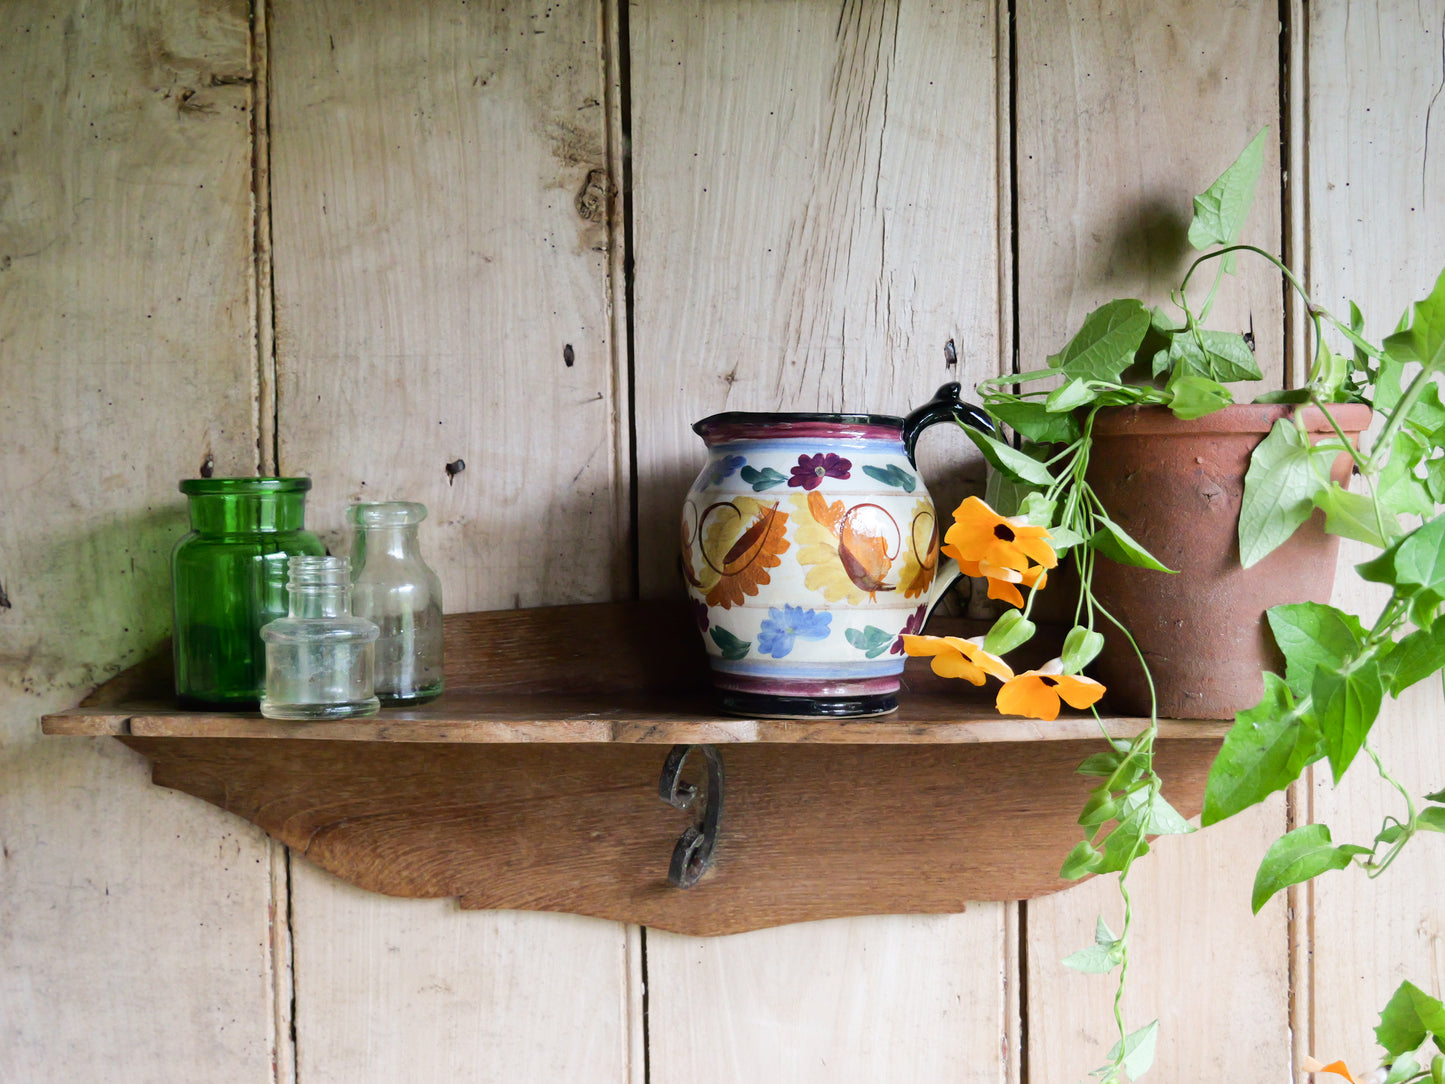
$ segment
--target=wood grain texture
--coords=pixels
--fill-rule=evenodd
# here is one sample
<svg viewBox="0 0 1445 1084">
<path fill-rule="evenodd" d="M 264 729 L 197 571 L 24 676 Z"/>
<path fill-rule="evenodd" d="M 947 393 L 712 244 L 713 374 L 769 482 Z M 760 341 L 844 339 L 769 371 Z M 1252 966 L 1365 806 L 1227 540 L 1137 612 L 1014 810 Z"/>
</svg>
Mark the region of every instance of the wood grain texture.
<svg viewBox="0 0 1445 1084">
<path fill-rule="evenodd" d="M 1004 907 L 977 905 L 962 914 L 855 919 L 760 931 L 725 939 L 701 939 L 649 932 L 652 1019 L 669 1021 L 669 1028 L 652 1027 L 653 1079 L 657 1084 L 759 1082 L 827 1084 L 848 1080 L 891 1082 L 933 1080 L 977 1084 L 1002 1080 L 1008 1052 L 996 1024 L 1014 996 L 997 946 L 1006 939 Z M 699 1011 L 700 991 L 718 994 L 712 1011 Z"/>
<path fill-rule="evenodd" d="M 995 152 L 994 5 L 986 1 L 943 7 L 907 0 L 849 0 L 838 7 L 797 0 L 784 3 L 646 4 L 632 10 L 636 393 L 641 581 L 645 595 L 680 591 L 675 558 L 678 509 L 703 456 L 690 423 L 720 410 L 863 411 L 903 415 L 949 379 L 970 385 L 997 370 L 997 178 Z M 981 479 L 977 466 L 963 467 L 967 439 L 934 431 L 925 441 L 939 466 L 925 474 L 938 499 L 957 493 L 965 472 Z M 960 363 L 945 365 L 945 345 L 953 340 Z"/>
<path fill-rule="evenodd" d="M 678 508 L 703 456 L 691 422 L 724 409 L 901 412 L 925 401 L 946 379 L 970 385 L 998 370 L 999 326 L 996 5 L 988 0 L 953 6 L 906 0 L 852 0 L 832 6 L 794 2 L 649 3 L 630 7 L 636 284 L 634 319 L 639 578 L 644 597 L 680 594 L 675 552 Z M 1004 1079 L 1002 999 L 979 996 L 980 1012 L 958 1023 L 953 954 L 964 944 L 995 974 L 1006 953 L 1000 906 L 984 906 L 928 927 L 949 945 L 921 955 L 912 974 L 861 971 L 858 962 L 899 944 L 888 923 L 833 922 L 799 937 L 709 944 L 710 968 L 730 981 L 705 990 L 689 980 L 696 967 L 685 942 L 649 941 L 648 977 L 672 996 L 651 1001 L 651 1036 L 668 1035 L 667 1056 L 653 1061 L 654 1078 L 786 1080 L 791 1072 L 828 1073 L 834 1081 L 872 1080 L 875 1061 L 836 1057 L 840 1017 L 825 998 L 789 998 L 767 1019 L 755 1012 L 756 985 L 744 976 L 821 965 L 845 983 L 874 981 L 876 1003 L 907 1003 L 920 1013 L 909 1026 L 950 1036 L 939 1056 L 897 1034 L 877 1041 L 892 1057 L 886 1080 L 919 1079 L 915 1069 L 958 1065 L 962 1049 L 978 1067 L 972 1079 Z M 982 482 L 982 466 L 964 436 L 939 426 L 924 437 L 919 462 L 935 501 L 947 508 Z M 678 1060 L 676 1036 L 696 1039 L 690 1058 Z M 784 1043 L 798 1052 L 772 1064 L 765 1060 Z M 715 1015 L 734 1024 L 727 1032 L 701 1022 Z M 947 366 L 944 346 L 952 339 L 960 363 Z M 924 936 L 916 925 L 902 943 L 918 947 Z"/>
<path fill-rule="evenodd" d="M 1072 770 L 1098 742 L 931 746 L 734 745 L 724 750 L 725 802 L 716 869 L 689 891 L 674 890 L 666 881 L 667 862 L 689 816 L 670 809 L 657 794 L 665 750 L 650 745 L 466 745 L 128 737 L 121 739 L 153 760 L 155 783 L 195 795 L 252 821 L 317 865 L 370 891 L 409 897 L 456 896 L 465 907 L 568 911 L 694 934 L 719 934 L 842 915 L 959 912 L 966 901 L 1028 898 L 1065 887 L 1057 871 L 1077 837 L 1076 817 L 1088 784 Z M 1198 812 L 1204 775 L 1218 742 L 1162 742 L 1159 761 L 1170 772 L 1171 798 L 1187 815 Z"/>
<path fill-rule="evenodd" d="M 1428 294 L 1445 258 L 1445 3 L 1362 3 L 1309 4 L 1308 141 L 1309 285 L 1314 297 L 1333 312 L 1347 312 L 1349 299 L 1361 305 L 1372 338 L 1385 335 L 1409 303 Z M 1437 997 L 1445 993 L 1445 851 L 1434 838 L 1413 841 L 1387 873 L 1373 882 L 1353 871 L 1327 874 L 1314 882 L 1306 898 L 1312 945 L 1309 971 L 1298 980 L 1309 987 L 1314 1015 L 1300 1026 L 1303 1050 L 1345 1059 L 1357 1073 L 1378 1063 L 1379 1051 L 1372 1030 L 1380 1010 L 1401 981 L 1409 980 Z M 1440 789 L 1445 773 L 1440 682 L 1432 678 L 1385 705 L 1370 739 L 1388 768 L 1417 796 Z M 1402 815 L 1402 804 L 1363 761 L 1353 765 L 1337 790 L 1324 763 L 1314 770 L 1312 819 L 1329 825 L 1336 841 L 1369 843 L 1387 814 Z M 1341 575 L 1333 602 L 1346 610 L 1374 617 L 1382 600 L 1352 576 Z M 1341 570 L 1368 556 L 1367 548 L 1346 543 Z"/>
<path fill-rule="evenodd" d="M 251 234 L 247 4 L 243 2 L 62 4 L 17 0 L 0 14 L 0 511 L 0 1079 L 38 1084 L 84 1080 L 272 1080 L 274 1037 L 267 839 L 252 827 L 149 786 L 143 761 L 112 743 L 39 741 L 36 718 L 160 646 L 169 629 L 169 550 L 187 527 L 177 482 L 211 463 L 219 476 L 255 470 L 249 303 Z"/>
<path fill-rule="evenodd" d="M 308 519 L 336 552 L 346 552 L 342 513 L 347 501 L 404 498 L 428 505 L 422 548 L 441 576 L 448 609 L 605 599 L 627 587 L 626 473 L 614 456 L 615 394 L 608 282 L 610 206 L 600 11 L 596 3 L 560 7 L 544 2 L 436 3 L 275 4 L 273 10 L 271 144 L 280 469 L 314 476 Z"/>
<path fill-rule="evenodd" d="M 308 518 L 337 553 L 349 547 L 340 530 L 346 501 L 405 497 L 429 506 L 421 547 L 441 577 L 448 610 L 606 599 L 625 590 L 629 581 L 626 469 L 616 458 L 618 405 L 608 275 L 613 223 L 600 4 L 412 2 L 298 3 L 271 3 L 271 137 L 279 467 L 315 477 Z M 297 864 L 293 893 L 299 1080 L 461 1079 L 629 1081 L 628 942 L 623 926 L 532 915 L 480 917 L 461 926 L 477 940 L 450 953 L 464 938 L 450 909 L 354 892 Z"/>
<path fill-rule="evenodd" d="M 1162 305 L 1185 266 L 1192 196 L 1210 184 L 1262 126 L 1278 126 L 1278 7 L 1273 4 L 1212 5 L 1083 0 L 1070 4 L 1026 2 L 1016 8 L 1017 281 L 1020 364 L 1032 369 L 1064 345 L 1090 310 L 1110 298 L 1133 296 Z M 1141 924 L 1140 950 L 1130 956 L 1128 1024 L 1133 1029 L 1164 1016 L 1153 1075 L 1166 1080 L 1274 1078 L 1286 1066 L 1289 1041 L 1288 938 L 1282 907 L 1252 919 L 1247 907 L 1256 859 L 1284 828 L 1282 805 L 1228 828 L 1170 842 L 1140 864 L 1131 892 Z M 1108 881 L 1026 905 L 1029 1077 L 1049 1081 L 1077 1078 L 1102 1062 L 1112 1041 L 1111 979 L 1078 975 L 1057 965 L 1060 957 L 1090 944 L 1100 910 L 1117 930 L 1120 914 Z M 1283 375 L 1281 285 L 1255 265 L 1241 264 L 1242 278 L 1222 289 L 1211 326 L 1255 332 L 1260 366 L 1275 387 Z M 1280 172 L 1275 140 L 1270 140 L 1258 196 L 1244 232 L 1270 249 L 1280 245 Z"/>
</svg>

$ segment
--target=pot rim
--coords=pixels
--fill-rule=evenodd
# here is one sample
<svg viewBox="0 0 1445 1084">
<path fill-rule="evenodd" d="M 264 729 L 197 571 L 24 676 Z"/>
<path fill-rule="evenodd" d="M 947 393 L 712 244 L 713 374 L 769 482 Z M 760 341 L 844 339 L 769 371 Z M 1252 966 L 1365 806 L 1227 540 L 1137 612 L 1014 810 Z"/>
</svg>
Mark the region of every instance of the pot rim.
<svg viewBox="0 0 1445 1084">
<path fill-rule="evenodd" d="M 1155 405 L 1136 405 L 1101 408 L 1096 415 L 1093 430 L 1093 437 L 1164 436 L 1179 436 L 1203 433 L 1268 433 L 1277 420 L 1299 417 L 1310 433 L 1330 433 L 1333 428 L 1321 410 L 1312 404 L 1270 404 L 1242 403 L 1229 405 L 1219 410 L 1195 419 L 1181 420 L 1167 407 Z M 1363 403 L 1328 404 L 1330 413 L 1343 431 L 1349 434 L 1360 434 L 1369 426 L 1373 412 L 1369 404 Z"/>
</svg>

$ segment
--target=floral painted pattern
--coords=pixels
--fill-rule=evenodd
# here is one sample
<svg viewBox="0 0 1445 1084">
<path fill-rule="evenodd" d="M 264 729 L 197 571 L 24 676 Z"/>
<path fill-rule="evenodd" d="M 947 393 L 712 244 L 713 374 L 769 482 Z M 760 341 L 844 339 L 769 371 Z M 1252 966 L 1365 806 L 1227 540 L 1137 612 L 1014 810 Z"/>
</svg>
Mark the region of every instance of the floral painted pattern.
<svg viewBox="0 0 1445 1084">
<path fill-rule="evenodd" d="M 827 477 L 842 480 L 849 479 L 852 465 L 851 461 L 834 453 L 821 453 L 813 455 L 799 455 L 798 465 L 792 468 L 788 483 L 789 487 L 800 487 L 807 491 L 812 491 Z"/>
<path fill-rule="evenodd" d="M 789 605 L 770 608 L 768 617 L 762 621 L 758 637 L 759 651 L 775 658 L 781 658 L 792 652 L 797 638 L 816 641 L 826 639 L 829 633 L 832 614 L 825 611 L 817 611 Z"/>
<path fill-rule="evenodd" d="M 820 492 L 793 495 L 799 563 L 809 568 L 804 582 L 807 589 L 821 592 L 829 602 L 846 601 L 849 606 L 876 600 L 877 593 L 894 591 L 898 584 L 886 582 L 904 541 L 898 525 L 890 513 L 877 503 L 865 502 L 849 507 L 841 499 L 830 503 Z"/>
<path fill-rule="evenodd" d="M 730 455 L 720 457 L 709 465 L 706 476 L 706 483 L 710 486 L 720 485 L 723 481 L 744 466 L 746 459 L 740 455 Z"/>
<path fill-rule="evenodd" d="M 703 594 L 706 605 L 730 608 L 757 594 L 760 587 L 770 583 L 769 570 L 780 565 L 780 555 L 789 549 L 790 543 L 785 537 L 788 514 L 780 510 L 777 503 L 767 504 L 755 498 L 739 497 L 732 501 L 716 503 L 700 513 L 690 500 L 684 511 L 682 542 L 683 571 L 690 585 Z M 698 539 L 700 563 L 693 560 L 693 539 Z"/>
<path fill-rule="evenodd" d="M 904 654 L 904 636 L 917 634 L 921 633 L 927 610 L 926 603 L 919 606 L 908 618 L 898 637 L 890 649 L 890 654 Z"/>
</svg>

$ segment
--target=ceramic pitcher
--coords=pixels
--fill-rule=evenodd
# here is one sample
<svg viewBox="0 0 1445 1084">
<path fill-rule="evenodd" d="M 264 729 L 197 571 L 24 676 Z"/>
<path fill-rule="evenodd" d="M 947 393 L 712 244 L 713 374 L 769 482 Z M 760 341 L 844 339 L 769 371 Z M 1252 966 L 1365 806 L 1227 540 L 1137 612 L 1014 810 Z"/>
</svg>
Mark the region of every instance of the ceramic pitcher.
<svg viewBox="0 0 1445 1084">
<path fill-rule="evenodd" d="M 683 571 L 723 708 L 735 714 L 788 718 L 867 716 L 893 712 L 905 659 L 901 634 L 919 632 L 931 605 L 946 584 L 939 576 L 939 520 L 913 460 L 921 430 L 939 421 L 952 419 L 992 433 L 986 413 L 960 400 L 958 383 L 943 386 L 932 400 L 904 418 L 867 414 L 729 412 L 710 416 L 693 425 L 707 446 L 708 460 L 689 491 L 683 510 L 681 533 Z"/>
</svg>

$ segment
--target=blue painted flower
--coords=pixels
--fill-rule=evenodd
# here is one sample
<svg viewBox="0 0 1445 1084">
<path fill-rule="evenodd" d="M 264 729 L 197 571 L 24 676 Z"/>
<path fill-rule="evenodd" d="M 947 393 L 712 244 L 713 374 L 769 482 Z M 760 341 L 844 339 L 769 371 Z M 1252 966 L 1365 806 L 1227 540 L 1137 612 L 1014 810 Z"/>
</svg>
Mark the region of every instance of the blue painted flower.
<svg viewBox="0 0 1445 1084">
<path fill-rule="evenodd" d="M 745 464 L 746 460 L 744 456 L 738 455 L 731 455 L 722 457 L 710 465 L 706 480 L 708 485 L 713 486 L 721 484 L 724 480 Z"/>
<path fill-rule="evenodd" d="M 792 651 L 796 637 L 811 640 L 821 640 L 827 638 L 832 615 L 828 612 L 810 610 L 790 605 L 770 608 L 769 616 L 762 621 L 758 638 L 759 651 L 775 658 L 782 658 Z"/>
</svg>

